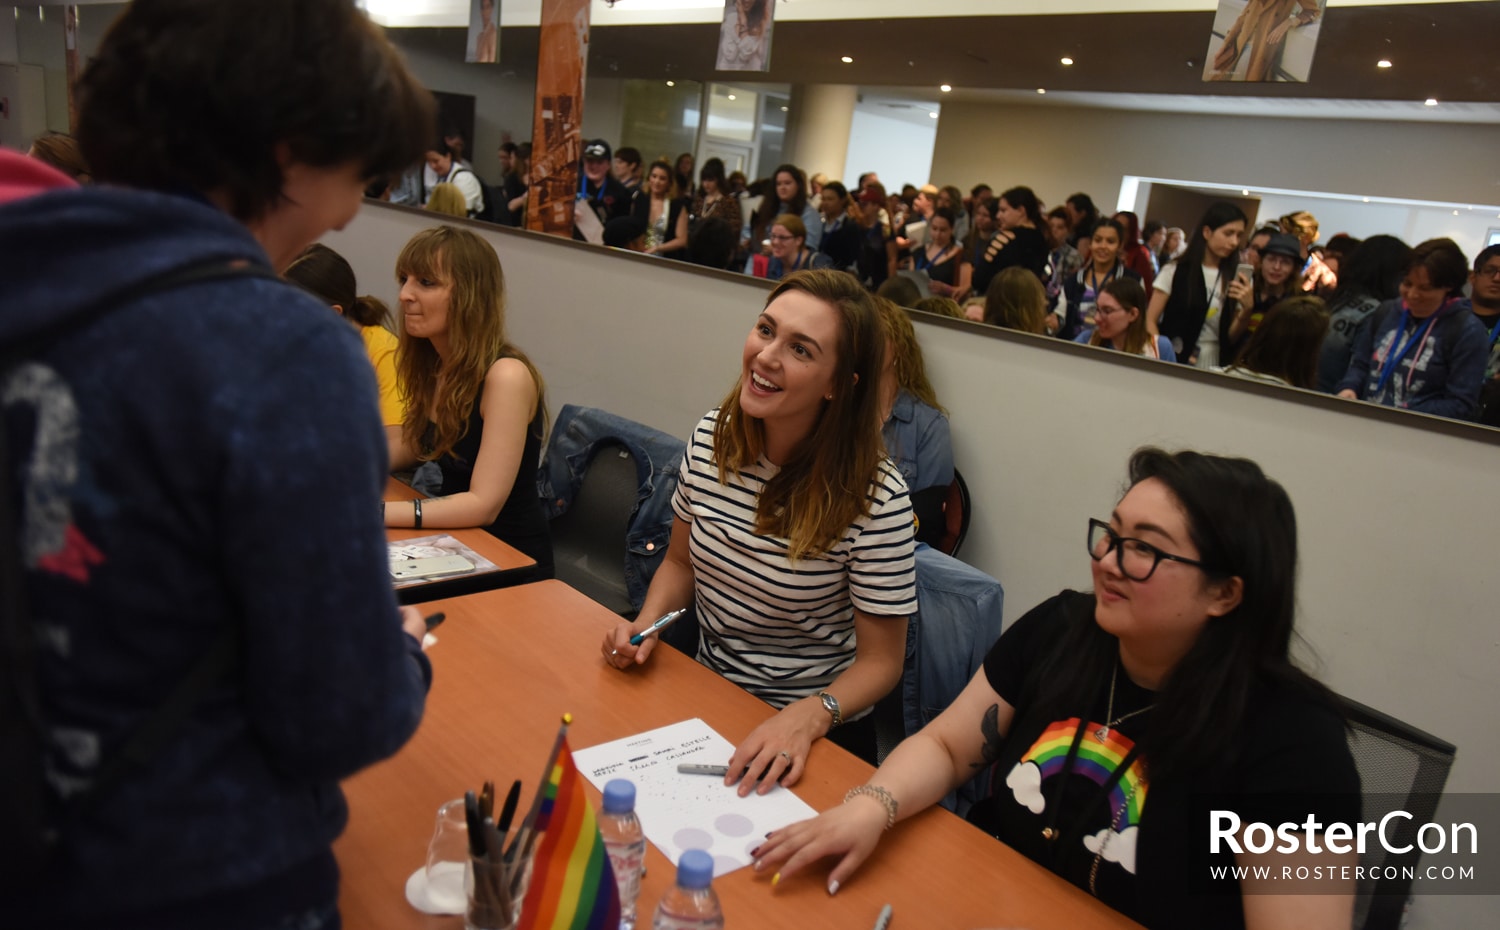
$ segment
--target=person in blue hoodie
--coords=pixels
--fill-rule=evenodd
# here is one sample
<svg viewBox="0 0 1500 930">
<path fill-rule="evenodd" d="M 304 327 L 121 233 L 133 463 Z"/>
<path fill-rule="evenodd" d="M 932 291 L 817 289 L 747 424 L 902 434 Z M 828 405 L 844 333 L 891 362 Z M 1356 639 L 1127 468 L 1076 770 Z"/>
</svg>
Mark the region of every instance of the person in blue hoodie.
<svg viewBox="0 0 1500 930">
<path fill-rule="evenodd" d="M 338 781 L 400 749 L 419 724 L 432 671 L 420 649 L 421 615 L 394 602 L 380 511 L 387 455 L 374 378 L 356 334 L 316 299 L 275 275 L 312 241 L 354 218 L 368 180 L 417 162 L 433 129 L 433 101 L 353 0 L 136 0 L 117 18 L 79 85 L 79 140 L 100 186 L 43 193 L 0 207 L 0 348 L 36 343 L 3 384 L 6 466 L 17 491 L 23 589 L 37 633 L 36 692 L 44 748 L 34 767 L 57 839 L 32 880 L 0 882 L 0 911 L 7 926 L 246 930 L 337 928 L 338 869 L 330 846 L 348 818 Z M 164 706 L 183 712 L 145 758 L 116 766 L 143 727 L 161 721 Z M 185 703 L 170 697 L 196 672 L 206 672 Z M 24 764 L 6 757 L 7 787 Z"/>
<path fill-rule="evenodd" d="M 1337 396 L 1456 419 L 1472 420 L 1476 415 L 1488 348 L 1486 334 L 1461 294 L 1468 279 L 1468 262 L 1459 247 L 1449 238 L 1426 240 L 1412 250 L 1399 288 L 1400 298 L 1381 304 L 1357 334 L 1348 369 L 1338 385 Z"/>
</svg>

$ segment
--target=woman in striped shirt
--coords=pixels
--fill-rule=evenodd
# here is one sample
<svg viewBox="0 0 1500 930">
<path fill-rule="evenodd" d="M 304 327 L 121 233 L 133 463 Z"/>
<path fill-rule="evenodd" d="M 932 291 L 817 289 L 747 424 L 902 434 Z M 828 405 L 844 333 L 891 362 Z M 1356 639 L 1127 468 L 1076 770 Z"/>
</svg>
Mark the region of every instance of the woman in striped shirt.
<svg viewBox="0 0 1500 930">
<path fill-rule="evenodd" d="M 740 794 L 797 783 L 813 742 L 824 736 L 874 761 L 874 727 L 868 711 L 897 684 L 902 672 L 907 618 L 915 608 L 912 512 L 905 481 L 885 455 L 880 436 L 880 382 L 885 340 L 874 299 L 849 275 L 831 271 L 801 271 L 788 276 L 772 294 L 745 341 L 740 378 L 719 407 L 705 415 L 693 431 L 674 498 L 674 533 L 636 623 L 622 623 L 604 638 L 605 659 L 622 670 L 646 662 L 656 642 L 653 636 L 632 647 L 629 638 L 669 611 L 693 606 L 700 632 L 697 660 L 779 709 L 744 740 L 729 761 L 728 783 L 740 782 Z"/>
</svg>

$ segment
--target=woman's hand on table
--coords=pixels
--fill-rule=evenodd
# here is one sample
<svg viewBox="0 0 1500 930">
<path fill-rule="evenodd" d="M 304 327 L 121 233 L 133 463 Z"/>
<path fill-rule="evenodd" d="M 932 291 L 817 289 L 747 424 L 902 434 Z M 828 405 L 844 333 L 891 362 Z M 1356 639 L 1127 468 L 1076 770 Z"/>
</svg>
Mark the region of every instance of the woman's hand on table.
<svg viewBox="0 0 1500 930">
<path fill-rule="evenodd" d="M 840 858 L 829 874 L 828 889 L 831 895 L 858 869 L 874 850 L 887 823 L 887 813 L 879 801 L 867 796 L 857 797 L 810 820 L 802 821 L 772 832 L 764 843 L 752 852 L 755 871 L 769 871 L 778 876 L 778 881 L 791 876 L 807 865 L 835 855 Z"/>
<path fill-rule="evenodd" d="M 633 665 L 643 664 L 654 650 L 658 636 L 648 636 L 638 646 L 630 644 L 630 638 L 639 632 L 632 623 L 621 622 L 605 635 L 601 651 L 606 662 L 618 669 L 625 669 Z"/>
<path fill-rule="evenodd" d="M 791 787 L 801 778 L 812 743 L 826 734 L 831 718 L 816 697 L 794 702 L 760 725 L 739 745 L 729 762 L 730 773 L 726 778 L 725 785 L 739 784 L 738 793 L 742 798 L 754 791 L 763 795 L 779 784 L 784 787 Z"/>
</svg>

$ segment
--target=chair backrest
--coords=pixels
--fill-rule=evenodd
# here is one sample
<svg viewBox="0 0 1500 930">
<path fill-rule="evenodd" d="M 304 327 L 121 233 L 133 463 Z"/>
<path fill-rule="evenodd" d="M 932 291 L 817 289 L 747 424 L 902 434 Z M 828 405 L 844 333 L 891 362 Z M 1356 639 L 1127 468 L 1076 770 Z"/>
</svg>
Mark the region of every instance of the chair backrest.
<svg viewBox="0 0 1500 930">
<path fill-rule="evenodd" d="M 971 515 L 971 504 L 968 488 L 960 472 L 955 467 L 953 480 L 949 487 L 947 499 L 944 504 L 944 533 L 936 548 L 947 555 L 956 556 L 968 532 Z"/>
<path fill-rule="evenodd" d="M 550 525 L 556 577 L 613 611 L 626 616 L 635 613 L 628 592 L 624 569 L 627 548 L 626 533 L 637 502 L 639 483 L 635 460 L 621 444 L 600 444 L 589 462 L 575 499 L 566 513 L 552 520 Z"/>
<path fill-rule="evenodd" d="M 1345 698 L 1346 712 L 1350 723 L 1349 746 L 1360 776 L 1364 807 L 1361 821 L 1379 821 L 1385 814 L 1398 809 L 1409 812 L 1413 819 L 1393 821 L 1390 833 L 1394 846 L 1411 845 L 1411 853 L 1388 853 L 1380 843 L 1369 844 L 1360 859 L 1365 875 L 1380 874 L 1381 879 L 1365 878 L 1357 887 L 1354 927 L 1364 930 L 1396 930 L 1401 924 L 1413 879 L 1401 877 L 1406 866 L 1414 869 L 1422 853 L 1416 844 L 1416 829 L 1433 817 L 1456 752 L 1455 746 L 1360 703 Z"/>
</svg>

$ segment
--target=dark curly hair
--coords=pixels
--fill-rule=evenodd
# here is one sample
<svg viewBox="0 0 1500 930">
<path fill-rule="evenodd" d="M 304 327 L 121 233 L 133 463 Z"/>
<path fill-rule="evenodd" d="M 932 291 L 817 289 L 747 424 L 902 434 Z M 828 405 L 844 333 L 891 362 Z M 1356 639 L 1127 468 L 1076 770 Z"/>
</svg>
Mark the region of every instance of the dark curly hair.
<svg viewBox="0 0 1500 930">
<path fill-rule="evenodd" d="M 418 161 L 435 132 L 435 103 L 379 29 L 349 0 L 260 0 L 256 4 L 203 0 L 135 0 L 112 26 L 79 84 L 78 140 L 97 180 L 152 190 L 223 194 L 228 211 L 242 222 L 261 217 L 281 201 L 285 160 L 325 169 L 356 162 L 368 178 L 402 171 Z"/>
</svg>

